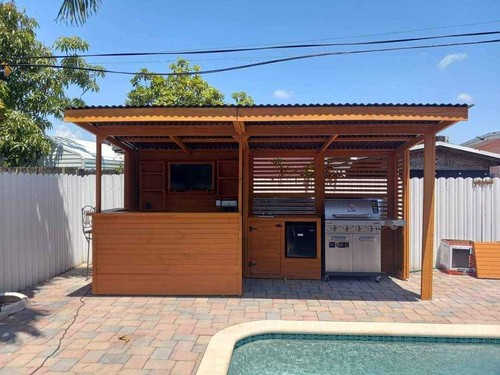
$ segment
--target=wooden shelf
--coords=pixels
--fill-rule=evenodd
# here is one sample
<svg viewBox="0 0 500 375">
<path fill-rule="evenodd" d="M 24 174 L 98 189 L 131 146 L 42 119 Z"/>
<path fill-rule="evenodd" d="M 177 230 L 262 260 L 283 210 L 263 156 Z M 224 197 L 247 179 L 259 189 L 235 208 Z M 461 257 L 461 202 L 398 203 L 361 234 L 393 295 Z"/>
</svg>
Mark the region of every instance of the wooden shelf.
<svg viewBox="0 0 500 375">
<path fill-rule="evenodd" d="M 224 198 L 237 198 L 238 194 L 239 166 L 237 160 L 229 160 L 225 161 L 217 161 L 217 196 Z"/>
<path fill-rule="evenodd" d="M 140 195 L 140 209 L 150 211 L 159 211 L 164 210 L 165 204 L 164 205 L 165 195 L 165 162 L 140 162 L 140 169 L 139 187 Z"/>
</svg>

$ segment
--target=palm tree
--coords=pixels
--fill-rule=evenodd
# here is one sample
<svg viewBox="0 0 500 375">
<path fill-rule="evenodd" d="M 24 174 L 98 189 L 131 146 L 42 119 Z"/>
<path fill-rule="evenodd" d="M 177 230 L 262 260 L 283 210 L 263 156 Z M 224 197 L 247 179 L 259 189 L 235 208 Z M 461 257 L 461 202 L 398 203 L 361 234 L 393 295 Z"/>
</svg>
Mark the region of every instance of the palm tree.
<svg viewBox="0 0 500 375">
<path fill-rule="evenodd" d="M 63 0 L 61 7 L 57 16 L 57 20 L 66 22 L 75 25 L 80 25 L 84 24 L 91 15 L 95 13 L 101 4 L 102 0 Z"/>
</svg>

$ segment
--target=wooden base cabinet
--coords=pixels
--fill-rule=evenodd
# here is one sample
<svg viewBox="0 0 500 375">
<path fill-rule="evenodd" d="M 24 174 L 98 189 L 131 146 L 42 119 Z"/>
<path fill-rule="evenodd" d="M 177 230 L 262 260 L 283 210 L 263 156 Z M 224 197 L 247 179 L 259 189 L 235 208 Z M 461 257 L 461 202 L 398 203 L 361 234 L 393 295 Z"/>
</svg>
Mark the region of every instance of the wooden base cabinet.
<svg viewBox="0 0 500 375">
<path fill-rule="evenodd" d="M 306 217 L 308 218 L 297 217 L 289 218 L 285 217 L 271 218 L 256 218 L 249 218 L 248 225 L 248 234 L 247 275 L 252 278 L 279 278 L 302 279 L 321 279 L 322 274 L 321 269 L 321 219 Z M 293 257 L 287 257 L 286 252 L 286 222 L 316 222 L 316 256 L 307 258 Z"/>
</svg>

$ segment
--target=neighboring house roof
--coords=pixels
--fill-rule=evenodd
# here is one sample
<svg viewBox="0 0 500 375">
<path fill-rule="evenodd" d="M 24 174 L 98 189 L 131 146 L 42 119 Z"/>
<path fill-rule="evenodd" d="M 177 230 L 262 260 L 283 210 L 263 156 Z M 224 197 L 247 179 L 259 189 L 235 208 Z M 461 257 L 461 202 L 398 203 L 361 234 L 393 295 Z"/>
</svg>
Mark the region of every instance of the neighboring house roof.
<svg viewBox="0 0 500 375">
<path fill-rule="evenodd" d="M 470 140 L 463 143 L 461 144 L 464 146 L 476 148 L 481 148 L 489 143 L 491 143 L 495 141 L 500 141 L 500 131 L 494 131 L 496 132 L 492 132 L 482 135 L 483 136 L 478 136 Z"/>
<path fill-rule="evenodd" d="M 84 169 L 95 169 L 96 147 L 96 143 L 91 141 L 73 139 L 57 136 L 52 138 L 54 145 L 51 153 L 40 161 L 39 164 L 49 167 L 72 167 Z M 102 167 L 105 169 L 114 169 L 123 165 L 123 155 L 116 153 L 109 144 L 102 144 Z"/>
<path fill-rule="evenodd" d="M 456 145 L 451 143 L 438 141 L 436 144 L 436 148 L 443 148 L 460 152 L 471 154 L 477 157 L 494 161 L 500 164 L 500 154 L 487 151 L 480 150 L 462 145 Z M 421 144 L 411 148 L 410 151 L 422 150 L 425 145 Z"/>
</svg>

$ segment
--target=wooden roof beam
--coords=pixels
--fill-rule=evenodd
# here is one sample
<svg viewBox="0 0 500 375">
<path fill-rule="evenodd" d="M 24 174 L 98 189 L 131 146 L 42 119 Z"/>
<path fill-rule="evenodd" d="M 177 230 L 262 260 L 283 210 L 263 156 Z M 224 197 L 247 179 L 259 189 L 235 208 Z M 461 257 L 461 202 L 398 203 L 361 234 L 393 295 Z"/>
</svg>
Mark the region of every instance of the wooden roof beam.
<svg viewBox="0 0 500 375">
<path fill-rule="evenodd" d="M 106 125 L 97 127 L 94 134 L 105 136 L 116 136 L 123 137 L 127 136 L 131 137 L 150 136 L 162 136 L 166 137 L 173 136 L 232 136 L 236 134 L 232 125 L 228 125 L 149 125 Z"/>
<path fill-rule="evenodd" d="M 132 148 L 115 139 L 111 137 L 105 137 L 105 140 L 112 144 L 113 145 L 123 150 L 130 151 L 136 150 Z M 96 131 L 97 128 L 93 125 L 89 123 L 76 123 L 78 126 L 97 136 Z"/>
<path fill-rule="evenodd" d="M 135 149 L 126 145 L 120 141 L 117 140 L 112 137 L 106 137 L 105 140 L 113 145 L 126 151 L 135 151 Z"/>
<path fill-rule="evenodd" d="M 92 124 L 88 122 L 79 122 L 74 124 L 80 127 L 94 135 L 97 135 L 97 127 L 96 127 Z"/>
<path fill-rule="evenodd" d="M 299 143 L 320 142 L 326 142 L 324 141 L 328 138 L 320 137 L 289 138 L 283 137 L 262 137 L 264 138 L 253 139 L 251 138 L 247 141 L 250 143 Z"/>
<path fill-rule="evenodd" d="M 185 152 L 189 154 L 191 153 L 187 146 L 182 142 L 175 136 L 170 136 L 170 137 L 175 144 Z"/>
<path fill-rule="evenodd" d="M 277 136 L 281 135 L 294 136 L 307 136 L 328 135 L 330 136 L 334 134 L 341 135 L 376 135 L 380 136 L 385 135 L 417 135 L 432 131 L 434 125 L 428 124 L 406 124 L 402 125 L 398 124 L 361 125 L 309 125 L 305 126 L 289 125 L 253 125 L 247 124 L 246 130 L 246 134 L 252 136 Z"/>
<path fill-rule="evenodd" d="M 352 137 L 338 138 L 337 141 L 340 142 L 369 142 L 390 141 L 388 142 L 397 141 L 407 141 L 412 139 L 413 137 L 412 135 L 408 135 L 406 136 L 384 136 L 362 137 Z"/>
<path fill-rule="evenodd" d="M 276 137 L 269 137 L 255 138 L 247 136 L 248 140 L 248 143 L 311 143 L 324 142 L 328 140 L 328 138 L 322 137 L 304 137 L 298 138 Z M 392 136 L 380 137 L 372 137 L 368 138 L 364 137 L 359 137 L 337 138 L 336 142 L 367 142 L 390 141 L 409 141 L 415 138 L 410 135 L 405 137 L 403 136 L 390 137 Z M 230 138 L 206 138 L 202 137 L 178 138 L 185 143 L 231 143 L 238 142 L 237 135 Z M 124 136 L 119 139 L 124 142 L 139 143 L 158 143 L 169 142 L 171 141 L 170 137 L 150 137 L 146 136 L 142 137 L 134 137 Z"/>
<path fill-rule="evenodd" d="M 233 124 L 236 134 L 241 135 L 245 134 L 245 126 L 244 122 L 238 121 L 234 121 Z"/>
<path fill-rule="evenodd" d="M 318 151 L 310 149 L 302 150 L 291 150 L 269 149 L 250 149 L 252 155 L 256 157 L 304 157 L 308 156 L 313 157 L 317 156 Z M 353 156 L 360 157 L 364 156 L 385 157 L 392 155 L 394 151 L 390 149 L 382 149 L 378 150 L 372 149 L 350 149 L 348 150 L 327 150 L 324 154 L 325 157 L 348 156 Z"/>
<path fill-rule="evenodd" d="M 434 126 L 433 130 L 434 134 L 436 134 L 457 123 L 459 121 L 441 121 L 440 123 Z"/>
<path fill-rule="evenodd" d="M 395 153 L 398 154 L 419 144 L 424 141 L 425 135 L 419 135 L 413 139 L 403 144 L 397 148 L 396 147 Z M 430 130 L 425 133 L 429 133 L 436 134 L 439 132 L 456 123 L 456 121 L 441 121 L 438 125 L 434 125 L 431 130 Z"/>
<path fill-rule="evenodd" d="M 250 138 L 248 143 L 297 143 L 320 142 L 324 142 L 328 140 L 328 138 L 322 137 L 305 137 L 297 138 L 275 137 L 264 137 L 260 138 Z M 408 141 L 414 138 L 413 136 L 410 135 L 406 136 L 385 136 L 373 137 L 353 137 L 337 138 L 336 141 L 341 142 L 366 142 L 389 141 Z"/>
<path fill-rule="evenodd" d="M 251 136 L 313 136 L 326 135 L 330 136 L 334 134 L 343 135 L 362 135 L 371 134 L 380 136 L 387 135 L 418 135 L 433 131 L 433 126 L 428 124 L 423 125 L 417 124 L 411 124 L 401 125 L 397 124 L 389 125 L 385 124 L 379 125 L 309 125 L 305 126 L 289 125 L 246 125 L 245 135 Z M 105 125 L 94 128 L 94 134 L 104 136 L 214 136 L 232 136 L 237 135 L 233 126 L 229 125 L 185 125 L 181 126 L 175 125 Z"/>
<path fill-rule="evenodd" d="M 120 137 L 120 141 L 131 143 L 171 143 L 172 139 L 169 137 L 155 138 L 157 137 L 150 137 L 144 136 L 146 137 Z"/>
<path fill-rule="evenodd" d="M 319 149 L 318 155 L 322 155 L 330 146 L 338 137 L 338 135 L 332 135 L 323 145 L 320 150 Z"/>
<path fill-rule="evenodd" d="M 401 145 L 395 149 L 395 153 L 398 154 L 405 151 L 406 150 L 421 143 L 424 139 L 424 135 L 420 135 L 409 141 Z"/>
</svg>

